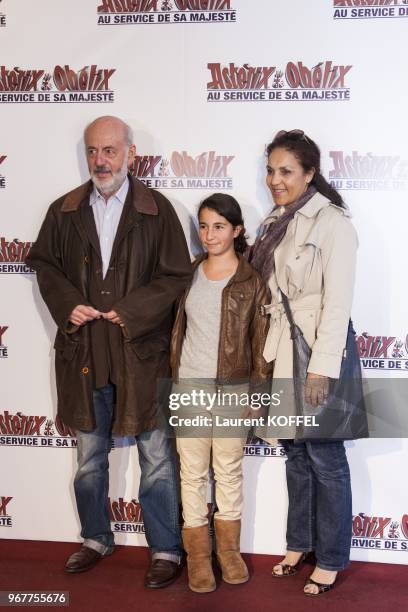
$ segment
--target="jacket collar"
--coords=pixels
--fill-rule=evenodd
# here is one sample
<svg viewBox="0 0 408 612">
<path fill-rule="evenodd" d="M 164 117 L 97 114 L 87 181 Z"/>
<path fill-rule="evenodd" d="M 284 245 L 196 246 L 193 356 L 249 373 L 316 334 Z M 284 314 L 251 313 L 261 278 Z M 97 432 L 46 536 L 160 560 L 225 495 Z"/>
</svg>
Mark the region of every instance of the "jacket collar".
<svg viewBox="0 0 408 612">
<path fill-rule="evenodd" d="M 228 284 L 232 282 L 242 282 L 246 281 L 251 278 L 254 273 L 254 269 L 241 254 L 237 253 L 239 260 L 238 266 L 236 272 L 230 280 Z M 200 254 L 193 262 L 193 272 L 195 272 L 201 262 L 202 263 L 207 258 L 207 254 Z"/>
<path fill-rule="evenodd" d="M 350 216 L 350 212 L 348 208 L 341 207 L 331 202 L 329 198 L 318 192 L 300 209 L 296 212 L 304 216 L 309 218 L 313 218 L 317 216 L 320 211 L 324 208 L 328 206 L 332 206 L 336 208 L 340 211 L 346 216 Z"/>
<path fill-rule="evenodd" d="M 132 204 L 136 211 L 143 214 L 158 215 L 158 208 L 151 192 L 143 183 L 129 174 L 130 187 L 132 200 Z M 90 196 L 93 188 L 93 182 L 90 180 L 70 192 L 64 197 L 61 208 L 61 212 L 73 212 L 77 210 L 84 199 Z"/>
<path fill-rule="evenodd" d="M 332 206 L 339 210 L 347 217 L 351 216 L 349 209 L 347 208 L 340 207 L 334 204 L 325 196 L 319 192 L 316 192 L 306 204 L 295 213 L 295 217 L 298 215 L 302 215 L 310 219 L 316 217 L 322 209 L 328 206 Z M 279 208 L 275 208 L 265 219 L 264 224 L 268 224 L 276 220 L 281 214 Z"/>
</svg>

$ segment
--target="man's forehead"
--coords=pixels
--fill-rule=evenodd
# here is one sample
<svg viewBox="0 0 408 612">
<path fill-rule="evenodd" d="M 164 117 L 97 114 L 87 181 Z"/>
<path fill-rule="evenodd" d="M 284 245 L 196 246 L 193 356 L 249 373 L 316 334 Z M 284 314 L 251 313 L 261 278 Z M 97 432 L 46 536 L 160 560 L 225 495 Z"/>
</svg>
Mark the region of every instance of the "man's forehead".
<svg viewBox="0 0 408 612">
<path fill-rule="evenodd" d="M 85 141 L 88 145 L 92 141 L 104 141 L 106 144 L 109 140 L 113 144 L 125 144 L 125 125 L 118 121 L 111 120 L 107 121 L 102 121 L 91 124 L 85 133 Z"/>
</svg>

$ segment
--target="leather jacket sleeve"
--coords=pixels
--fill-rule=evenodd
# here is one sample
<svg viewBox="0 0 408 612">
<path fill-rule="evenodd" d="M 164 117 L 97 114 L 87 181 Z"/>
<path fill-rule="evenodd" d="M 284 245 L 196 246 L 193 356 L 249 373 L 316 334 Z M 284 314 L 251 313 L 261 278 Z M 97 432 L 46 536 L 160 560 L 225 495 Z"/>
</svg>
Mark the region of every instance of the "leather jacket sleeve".
<svg viewBox="0 0 408 612">
<path fill-rule="evenodd" d="M 79 305 L 90 305 L 89 302 L 69 280 L 64 272 L 60 252 L 60 245 L 58 225 L 53 205 L 51 205 L 43 222 L 37 239 L 26 259 L 26 263 L 36 271 L 40 292 L 49 310 L 52 317 L 60 330 L 66 332 L 70 328 L 69 317 L 74 308 Z M 73 325 L 73 332 L 77 329 Z"/>
<path fill-rule="evenodd" d="M 257 277 L 255 300 L 255 313 L 251 323 L 250 332 L 251 336 L 252 358 L 252 369 L 250 383 L 251 392 L 269 392 L 270 388 L 272 373 L 272 363 L 267 363 L 263 356 L 264 347 L 269 327 L 269 315 L 263 314 L 261 306 L 270 303 L 270 298 L 269 291 L 260 277 Z"/>
</svg>

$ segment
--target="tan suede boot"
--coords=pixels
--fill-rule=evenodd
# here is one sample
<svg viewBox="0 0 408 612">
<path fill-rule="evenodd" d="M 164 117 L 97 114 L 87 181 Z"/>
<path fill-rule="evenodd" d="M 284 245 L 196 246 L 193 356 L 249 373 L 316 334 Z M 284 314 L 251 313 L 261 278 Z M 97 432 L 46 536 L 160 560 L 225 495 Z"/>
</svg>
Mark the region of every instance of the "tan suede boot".
<svg viewBox="0 0 408 612">
<path fill-rule="evenodd" d="M 211 592 L 216 589 L 216 584 L 212 568 L 211 557 L 211 547 L 207 524 L 199 527 L 183 528 L 182 533 L 184 547 L 187 553 L 187 565 L 188 571 L 189 587 L 192 591 L 200 593 Z"/>
<path fill-rule="evenodd" d="M 240 540 L 241 520 L 220 520 L 214 519 L 216 539 L 216 546 L 217 558 L 221 567 L 223 580 L 230 584 L 240 584 L 248 581 L 249 577 L 248 570 L 245 563 L 240 554 Z"/>
</svg>

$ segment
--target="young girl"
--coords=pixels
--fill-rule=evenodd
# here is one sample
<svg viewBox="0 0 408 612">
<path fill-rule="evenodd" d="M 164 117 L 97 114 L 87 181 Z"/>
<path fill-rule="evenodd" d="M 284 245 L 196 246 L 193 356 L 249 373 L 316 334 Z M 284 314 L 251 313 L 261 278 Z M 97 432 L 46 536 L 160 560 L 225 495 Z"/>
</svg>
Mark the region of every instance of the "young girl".
<svg viewBox="0 0 408 612">
<path fill-rule="evenodd" d="M 268 303 L 267 289 L 257 273 L 242 255 L 247 246 L 241 208 L 234 198 L 225 194 L 214 194 L 203 201 L 198 210 L 200 240 L 207 253 L 198 257 L 194 263 L 194 279 L 180 301 L 172 336 L 171 357 L 174 384 L 172 394 L 190 393 L 191 402 L 178 411 L 178 423 L 185 417 L 201 417 L 201 428 L 175 427 L 181 467 L 181 493 L 184 519 L 183 540 L 187 556 L 189 587 L 196 592 L 210 592 L 216 588 L 211 562 L 211 548 L 208 527 L 208 511 L 206 499 L 211 452 L 216 485 L 216 501 L 218 509 L 215 515 L 216 552 L 224 580 L 232 585 L 248 581 L 248 570 L 240 554 L 240 532 L 243 501 L 242 490 L 242 462 L 246 433 L 233 426 L 226 432 L 216 427 L 214 413 L 225 414 L 225 408 L 220 396 L 239 390 L 255 391 L 269 386 L 270 367 L 264 360 L 262 354 L 269 321 L 263 314 L 260 306 Z M 218 397 L 216 405 L 198 405 L 193 392 L 205 391 L 205 397 Z M 226 407 L 234 417 L 243 417 L 243 405 L 236 401 L 234 405 Z M 259 416 L 247 407 L 244 411 L 245 416 Z"/>
</svg>

